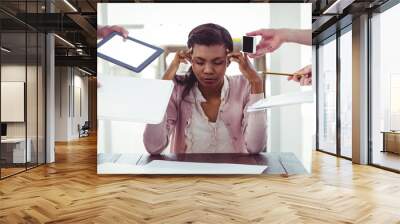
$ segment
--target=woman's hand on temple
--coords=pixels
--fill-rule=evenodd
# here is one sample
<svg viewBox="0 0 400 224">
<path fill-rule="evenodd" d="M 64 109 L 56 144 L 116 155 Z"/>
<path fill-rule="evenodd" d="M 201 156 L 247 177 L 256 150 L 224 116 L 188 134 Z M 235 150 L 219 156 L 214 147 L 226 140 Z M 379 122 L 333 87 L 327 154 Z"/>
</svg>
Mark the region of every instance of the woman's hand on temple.
<svg viewBox="0 0 400 224">
<path fill-rule="evenodd" d="M 178 66 L 179 66 L 180 63 L 183 63 L 188 64 L 186 63 L 191 62 L 191 49 L 187 50 L 180 50 L 177 52 L 176 53 L 174 58 L 171 64 L 171 65 Z"/>
<path fill-rule="evenodd" d="M 191 57 L 192 49 L 187 49 L 189 50 L 180 50 L 177 52 L 176 53 L 174 58 L 168 68 L 163 77 L 164 80 L 172 80 L 176 74 L 176 73 L 178 70 L 180 63 L 184 63 L 186 64 L 190 62 L 191 62 Z"/>
<path fill-rule="evenodd" d="M 256 71 L 252 65 L 246 53 L 238 52 L 228 53 L 228 58 L 230 61 L 234 61 L 238 63 L 241 73 L 246 77 L 250 84 L 252 88 L 252 93 L 262 93 L 263 91 L 262 78 L 258 75 Z"/>
</svg>

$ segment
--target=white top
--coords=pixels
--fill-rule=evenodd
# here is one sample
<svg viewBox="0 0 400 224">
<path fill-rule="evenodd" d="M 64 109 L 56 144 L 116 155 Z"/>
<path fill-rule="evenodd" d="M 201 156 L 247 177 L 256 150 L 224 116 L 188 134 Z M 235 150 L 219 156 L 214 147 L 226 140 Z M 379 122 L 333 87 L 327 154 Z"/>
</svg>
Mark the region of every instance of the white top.
<svg viewBox="0 0 400 224">
<path fill-rule="evenodd" d="M 196 84 L 193 88 L 194 95 L 195 99 L 195 104 L 192 108 L 192 117 L 185 131 L 186 139 L 185 139 L 187 148 L 186 151 L 188 153 L 232 153 L 234 148 L 227 128 L 221 118 L 219 112 L 217 117 L 216 122 L 210 122 L 208 119 L 201 106 L 201 103 L 207 101 L 204 97 Z M 224 83 L 221 92 L 221 100 L 220 109 L 225 103 L 226 98 L 229 88 L 229 83 L 226 77 L 224 77 Z"/>
</svg>

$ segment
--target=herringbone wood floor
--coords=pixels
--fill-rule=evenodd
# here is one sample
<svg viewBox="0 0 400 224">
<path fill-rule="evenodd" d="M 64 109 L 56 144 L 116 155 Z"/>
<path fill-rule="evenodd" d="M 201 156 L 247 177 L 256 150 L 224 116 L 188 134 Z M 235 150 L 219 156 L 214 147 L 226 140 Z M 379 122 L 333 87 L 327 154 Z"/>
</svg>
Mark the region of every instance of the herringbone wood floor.
<svg viewBox="0 0 400 224">
<path fill-rule="evenodd" d="M 0 181 L 0 223 L 173 223 L 382 223 L 400 223 L 400 175 L 372 167 L 353 165 L 348 161 L 317 152 L 314 155 L 313 173 L 310 175 L 294 176 L 287 178 L 279 176 L 130 176 L 97 176 L 96 171 L 96 139 L 92 137 L 65 144 L 56 144 L 56 163 L 40 167 L 7 179 Z"/>
</svg>

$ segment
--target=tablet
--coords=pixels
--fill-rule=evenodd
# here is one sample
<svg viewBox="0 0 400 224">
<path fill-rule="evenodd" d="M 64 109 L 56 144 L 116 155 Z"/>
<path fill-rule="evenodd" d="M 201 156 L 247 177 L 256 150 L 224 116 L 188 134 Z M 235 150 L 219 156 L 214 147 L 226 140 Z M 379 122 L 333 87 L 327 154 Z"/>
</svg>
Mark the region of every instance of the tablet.
<svg viewBox="0 0 400 224">
<path fill-rule="evenodd" d="M 97 77 L 100 85 L 97 91 L 98 103 L 97 111 L 99 120 L 111 120 L 137 122 L 149 124 L 159 124 L 163 119 L 173 90 L 174 84 L 172 80 L 144 79 L 143 78 L 102 75 Z"/>
<path fill-rule="evenodd" d="M 147 66 L 157 58 L 163 53 L 163 49 L 157 47 L 136 39 L 129 37 L 125 40 L 124 40 L 122 35 L 116 32 L 113 32 L 98 43 L 97 50 L 97 56 L 113 63 L 138 73 L 139 73 Z"/>
</svg>

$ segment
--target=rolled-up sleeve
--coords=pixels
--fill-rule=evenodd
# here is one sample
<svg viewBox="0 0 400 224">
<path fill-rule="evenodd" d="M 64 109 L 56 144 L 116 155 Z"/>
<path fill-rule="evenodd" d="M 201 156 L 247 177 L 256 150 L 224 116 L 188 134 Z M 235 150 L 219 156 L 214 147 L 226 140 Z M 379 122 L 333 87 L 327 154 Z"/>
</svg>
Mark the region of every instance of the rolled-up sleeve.
<svg viewBox="0 0 400 224">
<path fill-rule="evenodd" d="M 266 110 L 260 111 L 251 112 L 247 112 L 247 108 L 259 100 L 263 99 L 263 93 L 258 94 L 250 94 L 244 110 L 244 117 L 243 122 L 245 142 L 246 148 L 249 153 L 258 153 L 262 151 L 266 147 L 267 137 L 267 114 Z"/>
</svg>

